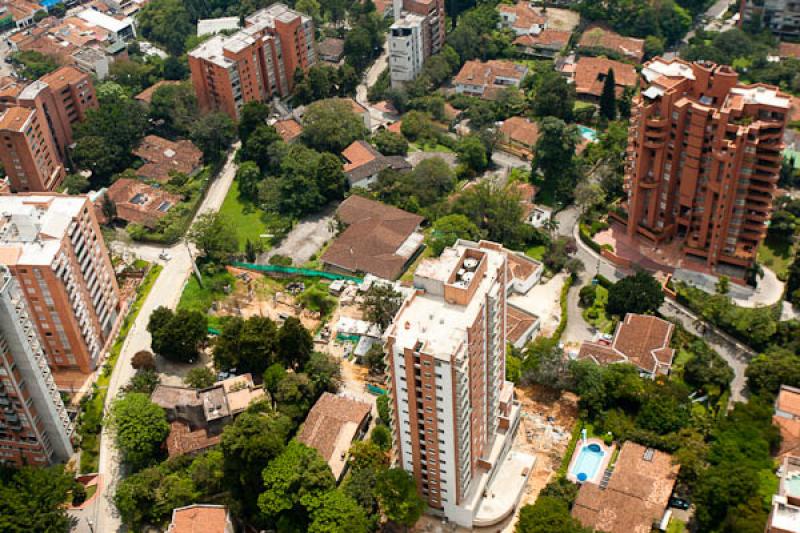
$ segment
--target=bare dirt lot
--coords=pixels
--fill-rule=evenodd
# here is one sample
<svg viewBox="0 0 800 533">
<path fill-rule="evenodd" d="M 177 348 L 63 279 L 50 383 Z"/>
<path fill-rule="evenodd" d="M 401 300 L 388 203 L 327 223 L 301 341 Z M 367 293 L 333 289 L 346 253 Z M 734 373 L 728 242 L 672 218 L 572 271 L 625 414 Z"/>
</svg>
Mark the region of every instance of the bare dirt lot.
<svg viewBox="0 0 800 533">
<path fill-rule="evenodd" d="M 285 238 L 281 241 L 280 245 L 265 253 L 262 258 L 264 262 L 274 255 L 281 255 L 290 257 L 295 265 L 300 265 L 310 260 L 322 247 L 326 242 L 334 237 L 334 214 L 336 207 L 332 205 L 320 212 L 297 223 Z"/>
</svg>

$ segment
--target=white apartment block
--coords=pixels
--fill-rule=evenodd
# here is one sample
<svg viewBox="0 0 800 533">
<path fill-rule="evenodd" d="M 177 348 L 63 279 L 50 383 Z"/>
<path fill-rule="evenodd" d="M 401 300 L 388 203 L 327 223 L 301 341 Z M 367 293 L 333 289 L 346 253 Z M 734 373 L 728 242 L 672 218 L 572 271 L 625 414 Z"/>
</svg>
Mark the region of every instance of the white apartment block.
<svg viewBox="0 0 800 533">
<path fill-rule="evenodd" d="M 395 454 L 397 462 L 416 478 L 418 489 L 432 511 L 463 527 L 491 526 L 512 514 L 533 465 L 534 458 L 510 450 L 520 417 L 520 405 L 514 399 L 514 385 L 505 380 L 507 296 L 511 275 L 506 254 L 501 251 L 458 244 L 442 252 L 441 258 L 424 261 L 414 275 L 415 292 L 403 304 L 386 334 L 386 347 L 392 405 Z"/>
<path fill-rule="evenodd" d="M 389 54 L 390 76 L 393 87 L 416 79 L 422 69 L 425 59 L 423 37 L 423 27 L 427 18 L 411 13 L 402 13 L 399 19 L 396 19 L 389 32 Z"/>
<path fill-rule="evenodd" d="M 120 312 L 119 291 L 113 269 L 96 218 L 93 205 L 86 196 L 30 193 L 0 196 L 0 263 L 7 265 L 22 289 L 51 365 L 57 370 L 77 370 L 87 374 L 95 369 L 105 343 L 111 334 Z"/>
<path fill-rule="evenodd" d="M 53 378 L 36 329 L 31 321 L 28 307 L 19 285 L 7 267 L 0 265 L 0 409 L 0 463 L 40 465 L 67 460 L 73 452 L 70 439 L 74 429 Z"/>
</svg>

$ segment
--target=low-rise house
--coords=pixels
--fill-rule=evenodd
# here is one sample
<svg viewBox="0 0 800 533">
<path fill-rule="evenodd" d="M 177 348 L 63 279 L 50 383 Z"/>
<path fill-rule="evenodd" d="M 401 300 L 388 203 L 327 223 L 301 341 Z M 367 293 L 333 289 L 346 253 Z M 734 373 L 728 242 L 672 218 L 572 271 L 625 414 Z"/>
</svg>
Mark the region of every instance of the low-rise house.
<svg viewBox="0 0 800 533">
<path fill-rule="evenodd" d="M 800 477 L 800 457 L 791 455 L 784 457 L 779 471 L 780 477 L 778 492 L 772 497 L 772 507 L 765 533 L 800 533 L 800 486 L 797 481 Z"/>
<path fill-rule="evenodd" d="M 162 87 L 172 85 L 178 85 L 182 82 L 178 81 L 164 80 L 160 80 L 154 84 L 137 94 L 134 98 L 139 101 L 140 101 L 149 105 L 152 101 L 152 97 L 157 90 Z"/>
<path fill-rule="evenodd" d="M 342 168 L 350 183 L 351 187 L 361 187 L 366 188 L 376 180 L 380 172 L 388 168 L 400 171 L 411 170 L 411 165 L 401 156 L 384 156 L 365 140 L 356 140 L 341 153 L 347 162 Z"/>
<path fill-rule="evenodd" d="M 613 31 L 598 25 L 591 25 L 584 31 L 578 44 L 578 49 L 584 53 L 592 53 L 601 54 L 608 53 L 622 59 L 636 63 L 641 63 L 644 56 L 644 39 L 625 37 Z"/>
<path fill-rule="evenodd" d="M 165 216 L 171 208 L 181 201 L 181 196 L 147 184 L 138 180 L 129 178 L 121 178 L 116 181 L 106 190 L 105 194 L 115 207 L 116 218 L 125 222 L 139 224 L 149 227 L 155 227 L 159 219 Z"/>
<path fill-rule="evenodd" d="M 629 363 L 639 368 L 640 376 L 652 378 L 656 376 L 669 374 L 675 353 L 674 349 L 669 346 L 674 330 L 674 324 L 653 316 L 628 313 L 618 325 L 612 341 L 608 344 L 600 342 L 584 342 L 581 346 L 577 358 L 589 360 L 601 365 L 620 363 Z"/>
<path fill-rule="evenodd" d="M 168 451 L 171 456 L 199 452 L 217 444 L 222 430 L 252 403 L 266 398 L 266 394 L 262 386 L 255 386 L 250 374 L 243 374 L 216 383 L 210 387 L 201 389 L 158 384 L 152 393 L 151 401 L 165 410 L 171 431 L 167 438 Z"/>
<path fill-rule="evenodd" d="M 325 392 L 317 401 L 309 412 L 303 425 L 298 434 L 298 441 L 317 450 L 330 467 L 337 482 L 341 480 L 345 473 L 348 461 L 348 451 L 352 443 L 363 438 L 369 425 L 371 409 L 371 405 L 367 403 L 346 397 Z"/>
<path fill-rule="evenodd" d="M 130 41 L 136 37 L 133 18 L 127 17 L 123 17 L 117 18 L 90 8 L 77 13 L 77 17 L 83 20 L 91 26 L 100 28 L 107 31 L 112 41 Z"/>
<path fill-rule="evenodd" d="M 778 54 L 781 59 L 785 59 L 790 58 L 800 59 L 800 43 L 781 42 L 779 45 Z"/>
<path fill-rule="evenodd" d="M 320 60 L 335 64 L 339 64 L 344 55 L 344 40 L 342 39 L 332 38 L 328 37 L 318 43 L 318 56 Z"/>
<path fill-rule="evenodd" d="M 592 101 L 598 101 L 601 96 L 606 77 L 611 69 L 614 73 L 615 93 L 618 99 L 622 96 L 626 88 L 635 88 L 638 79 L 635 68 L 629 64 L 604 58 L 584 56 L 579 58 L 571 69 L 568 63 L 562 67 L 561 72 L 574 80 L 577 97 Z"/>
<path fill-rule="evenodd" d="M 501 60 L 492 60 L 485 62 L 472 60 L 466 62 L 453 81 L 457 93 L 489 99 L 495 99 L 499 92 L 510 87 L 518 87 L 521 82 L 527 74 L 528 70 L 526 66 L 517 64 L 511 61 Z"/>
<path fill-rule="evenodd" d="M 517 192 L 520 194 L 520 202 L 523 208 L 523 220 L 528 224 L 536 228 L 542 228 L 546 226 L 548 222 L 552 217 L 552 209 L 548 207 L 536 204 L 535 199 L 537 191 L 536 187 L 529 183 L 521 182 L 516 185 Z"/>
<path fill-rule="evenodd" d="M 539 132 L 537 124 L 523 117 L 511 117 L 504 121 L 500 128 L 501 142 L 500 146 L 503 150 L 527 159 L 532 157 L 534 147 L 539 137 Z"/>
<path fill-rule="evenodd" d="M 279 120 L 274 123 L 273 126 L 284 142 L 291 143 L 297 140 L 303 134 L 303 127 L 298 121 L 290 117 L 290 118 Z"/>
<path fill-rule="evenodd" d="M 12 25 L 18 29 L 24 28 L 34 24 L 34 14 L 45 9 L 43 6 L 38 3 L 27 0 L 8 0 L 0 3 L 0 20 L 6 28 Z"/>
<path fill-rule="evenodd" d="M 172 519 L 170 524 L 167 529 L 167 533 L 233 533 L 235 531 L 230 514 L 227 507 L 221 505 L 199 504 L 193 504 L 187 506 L 174 509 L 172 513 Z"/>
<path fill-rule="evenodd" d="M 775 401 L 774 410 L 773 422 L 779 429 L 782 437 L 781 446 L 778 452 L 778 457 L 784 457 L 788 455 L 800 456 L 800 389 L 786 385 L 782 385 Z"/>
<path fill-rule="evenodd" d="M 202 151 L 195 146 L 192 142 L 187 140 L 171 141 L 155 135 L 147 135 L 132 153 L 142 159 L 145 163 L 136 170 L 136 175 L 149 180 L 165 183 L 171 179 L 174 173 L 180 173 L 191 177 L 200 170 L 202 165 Z"/>
<path fill-rule="evenodd" d="M 424 238 L 419 229 L 424 217 L 356 195 L 351 195 L 337 208 L 337 219 L 347 227 L 332 243 L 321 257 L 321 261 L 326 269 L 350 274 L 363 273 L 372 274 L 380 278 L 392 280 L 401 275 L 418 254 L 423 245 Z"/>
<path fill-rule="evenodd" d="M 538 34 L 519 35 L 512 43 L 520 53 L 531 56 L 545 58 L 553 58 L 567 46 L 571 36 L 571 32 L 552 29 L 547 28 Z"/>
<path fill-rule="evenodd" d="M 572 510 L 572 515 L 586 527 L 603 533 L 650 533 L 654 527 L 659 527 L 667 511 L 668 503 L 676 482 L 680 466 L 673 463 L 673 457 L 669 454 L 628 441 L 623 444 L 606 487 L 586 481 L 582 484 Z"/>
<path fill-rule="evenodd" d="M 539 8 L 533 6 L 528 2 L 522 1 L 512 5 L 500 3 L 497 7 L 500 17 L 499 27 L 512 30 L 517 36 L 524 35 L 537 35 L 544 31 L 547 26 L 547 19 L 546 12 Z"/>
</svg>

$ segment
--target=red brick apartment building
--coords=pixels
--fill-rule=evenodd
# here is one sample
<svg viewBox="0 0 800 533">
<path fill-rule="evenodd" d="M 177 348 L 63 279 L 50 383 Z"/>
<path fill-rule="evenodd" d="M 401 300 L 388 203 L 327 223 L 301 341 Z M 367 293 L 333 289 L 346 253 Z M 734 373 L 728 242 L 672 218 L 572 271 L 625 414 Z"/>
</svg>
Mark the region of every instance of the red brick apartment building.
<svg viewBox="0 0 800 533">
<path fill-rule="evenodd" d="M 63 370 L 87 374 L 95 369 L 104 345 L 109 338 L 119 315 L 121 302 L 115 275 L 96 218 L 94 208 L 87 197 L 52 194 L 27 194 L 0 195 L 0 264 L 6 265 L 21 288 L 42 342 L 42 348 L 58 380 Z"/>
<path fill-rule="evenodd" d="M 294 71 L 299 68 L 305 71 L 316 62 L 316 57 L 313 22 L 310 18 L 289 8 L 278 2 L 245 18 L 245 28 L 230 36 L 215 36 L 188 53 L 192 81 L 201 109 L 223 111 L 236 120 L 241 106 L 250 101 L 267 101 L 274 96 L 284 97 L 291 93 Z"/>
<path fill-rule="evenodd" d="M 626 160 L 625 185 L 628 196 L 622 207 L 625 214 L 611 214 L 627 225 L 627 234 L 657 244 L 676 242 L 684 268 L 727 275 L 740 282 L 745 278 L 747 269 L 755 262 L 758 247 L 766 235 L 781 164 L 782 138 L 791 99 L 775 87 L 761 84 L 745 85 L 738 83 L 738 77 L 731 67 L 656 58 L 644 64 L 641 76 L 641 92 L 633 109 Z"/>
<path fill-rule="evenodd" d="M 73 125 L 85 119 L 87 110 L 98 106 L 91 77 L 73 67 L 63 67 L 27 85 L 11 79 L 0 87 L 0 140 L 4 149 L 0 151 L 0 157 L 14 191 L 48 192 L 59 186 L 65 175 L 64 163 L 67 148 L 73 141 Z"/>
</svg>

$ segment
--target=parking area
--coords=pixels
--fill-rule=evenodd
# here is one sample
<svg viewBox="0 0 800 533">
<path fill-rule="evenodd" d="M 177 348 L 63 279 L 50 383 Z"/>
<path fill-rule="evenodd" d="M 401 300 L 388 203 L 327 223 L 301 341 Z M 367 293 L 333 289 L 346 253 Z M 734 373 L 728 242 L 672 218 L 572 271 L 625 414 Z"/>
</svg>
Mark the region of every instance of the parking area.
<svg viewBox="0 0 800 533">
<path fill-rule="evenodd" d="M 322 248 L 325 243 L 335 236 L 335 224 L 334 215 L 336 206 L 328 206 L 327 208 L 315 215 L 306 218 L 296 224 L 285 238 L 281 241 L 280 245 L 263 254 L 262 258 L 264 263 L 268 262 L 269 258 L 275 255 L 290 257 L 295 265 L 301 265 L 309 260 Z"/>
</svg>

